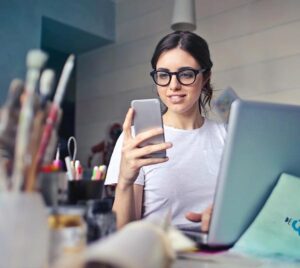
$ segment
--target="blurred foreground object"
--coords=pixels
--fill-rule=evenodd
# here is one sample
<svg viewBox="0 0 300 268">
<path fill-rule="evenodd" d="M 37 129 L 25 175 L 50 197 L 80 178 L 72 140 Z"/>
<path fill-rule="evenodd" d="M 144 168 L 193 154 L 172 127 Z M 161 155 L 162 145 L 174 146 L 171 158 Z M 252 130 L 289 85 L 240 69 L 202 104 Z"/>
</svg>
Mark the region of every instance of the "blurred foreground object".
<svg viewBox="0 0 300 268">
<path fill-rule="evenodd" d="M 189 250 L 194 248 L 195 244 L 190 240 L 175 229 L 171 227 L 165 228 L 156 223 L 153 223 L 146 220 L 142 220 L 128 224 L 119 231 L 107 238 L 93 244 L 87 248 L 85 252 L 71 259 L 63 259 L 53 268 L 100 267 L 133 268 L 166 268 L 170 267 L 176 256 L 176 253 L 185 250 Z"/>
<path fill-rule="evenodd" d="M 213 106 L 222 120 L 223 122 L 228 123 L 229 116 L 230 112 L 231 105 L 236 99 L 240 99 L 239 98 L 235 91 L 230 87 L 224 89 L 220 95 L 213 101 Z"/>
<path fill-rule="evenodd" d="M 49 232 L 47 222 L 46 210 L 41 196 L 37 193 L 23 193 L 6 192 L 0 194 L 0 215 L 1 219 L 0 230 L 0 258 L 1 262 L 0 267 L 11 268 L 33 268 L 44 267 L 48 260 L 48 250 Z"/>
<path fill-rule="evenodd" d="M 43 69 L 48 58 L 48 54 L 38 49 L 34 49 L 27 52 L 26 65 L 26 73 L 25 82 L 19 79 L 13 79 L 10 86 L 5 104 L 1 107 L 0 122 L 0 192 L 6 192 L 10 191 L 19 192 L 24 191 L 28 192 L 37 191 L 36 179 L 43 166 L 52 162 L 55 149 L 57 148 L 58 127 L 59 127 L 62 115 L 61 104 L 70 76 L 74 66 L 75 56 L 70 54 L 65 64 L 52 102 L 49 98 L 54 84 L 55 74 L 53 70 L 47 69 Z"/>
</svg>

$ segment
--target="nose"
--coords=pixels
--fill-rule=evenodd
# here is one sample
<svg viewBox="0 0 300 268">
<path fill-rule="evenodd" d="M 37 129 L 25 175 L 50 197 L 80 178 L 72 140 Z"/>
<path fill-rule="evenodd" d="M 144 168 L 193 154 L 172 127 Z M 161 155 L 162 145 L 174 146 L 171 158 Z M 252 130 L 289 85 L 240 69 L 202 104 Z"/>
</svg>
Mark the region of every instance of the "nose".
<svg viewBox="0 0 300 268">
<path fill-rule="evenodd" d="M 173 91 L 180 90 L 181 86 L 181 85 L 177 79 L 176 75 L 173 74 L 171 77 L 171 80 L 169 85 L 169 89 Z"/>
</svg>

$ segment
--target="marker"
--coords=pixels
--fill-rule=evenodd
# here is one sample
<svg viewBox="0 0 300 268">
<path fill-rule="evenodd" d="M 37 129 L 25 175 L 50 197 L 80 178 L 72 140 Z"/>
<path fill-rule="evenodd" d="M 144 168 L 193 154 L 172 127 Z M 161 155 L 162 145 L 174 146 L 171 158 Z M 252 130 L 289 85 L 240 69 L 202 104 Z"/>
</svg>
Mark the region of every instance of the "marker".
<svg viewBox="0 0 300 268">
<path fill-rule="evenodd" d="M 74 174 L 72 166 L 70 157 L 68 155 L 66 158 L 65 156 L 65 161 L 67 172 L 68 179 L 71 181 L 74 180 L 75 177 Z"/>
<path fill-rule="evenodd" d="M 96 180 L 97 173 L 98 171 L 98 167 L 96 166 L 94 166 L 92 175 L 91 180 Z"/>
<path fill-rule="evenodd" d="M 104 180 L 106 176 L 106 172 L 107 168 L 106 165 L 101 165 L 100 164 L 99 169 L 101 173 L 101 175 L 100 179 Z"/>
<path fill-rule="evenodd" d="M 59 145 L 57 148 L 55 160 L 54 159 L 53 164 L 57 169 L 58 170 L 60 170 L 62 168 L 62 164 L 60 158 L 60 154 Z"/>
<path fill-rule="evenodd" d="M 76 173 L 75 178 L 77 180 L 81 180 L 82 178 L 83 173 L 83 169 L 81 165 L 79 160 L 76 160 L 75 163 L 75 175 Z"/>
</svg>

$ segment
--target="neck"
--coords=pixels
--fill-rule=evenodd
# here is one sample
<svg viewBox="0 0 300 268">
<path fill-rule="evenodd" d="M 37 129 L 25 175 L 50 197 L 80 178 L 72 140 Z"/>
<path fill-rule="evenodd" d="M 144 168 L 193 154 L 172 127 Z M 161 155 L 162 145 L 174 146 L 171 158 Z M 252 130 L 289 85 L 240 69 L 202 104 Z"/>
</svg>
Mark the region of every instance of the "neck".
<svg viewBox="0 0 300 268">
<path fill-rule="evenodd" d="M 177 114 L 170 111 L 167 111 L 163 116 L 163 121 L 165 125 L 176 128 L 181 129 L 190 130 L 199 128 L 203 125 L 204 121 L 204 119 L 200 113 L 199 110 L 192 111 L 194 112 L 183 114 Z"/>
</svg>

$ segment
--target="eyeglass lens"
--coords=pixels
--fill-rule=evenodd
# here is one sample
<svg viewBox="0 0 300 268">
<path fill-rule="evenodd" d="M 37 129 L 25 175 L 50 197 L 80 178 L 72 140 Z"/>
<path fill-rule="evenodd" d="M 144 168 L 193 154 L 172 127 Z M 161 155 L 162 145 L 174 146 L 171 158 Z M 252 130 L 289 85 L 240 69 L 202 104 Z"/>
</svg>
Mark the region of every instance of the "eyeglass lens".
<svg viewBox="0 0 300 268">
<path fill-rule="evenodd" d="M 193 70 L 183 70 L 173 74 L 175 74 L 179 82 L 183 85 L 189 85 L 195 82 L 196 76 L 197 73 Z M 154 77 L 155 82 L 159 85 L 164 86 L 168 85 L 170 83 L 172 75 L 172 73 L 171 73 L 164 71 L 156 71 L 153 77 Z"/>
</svg>

